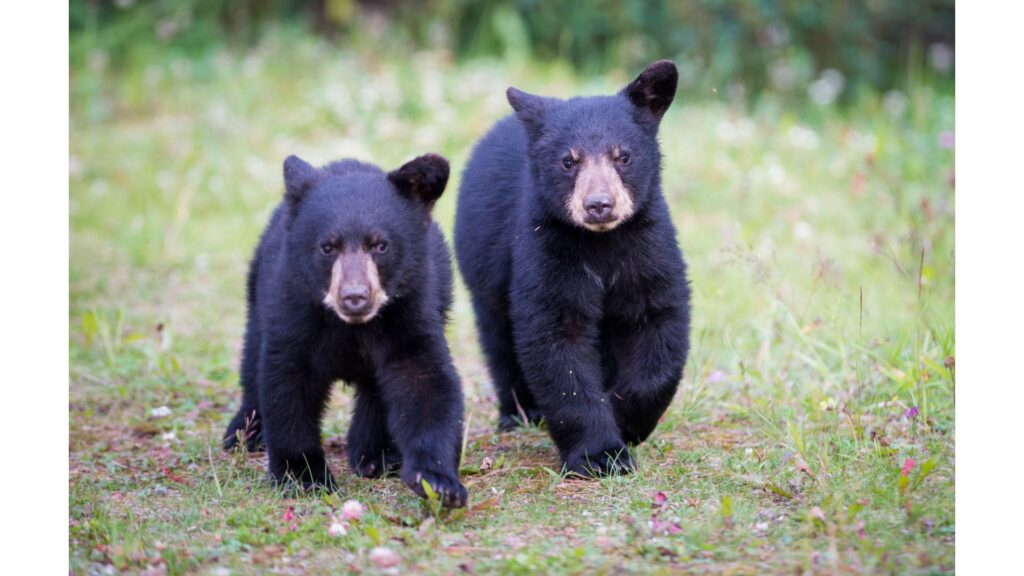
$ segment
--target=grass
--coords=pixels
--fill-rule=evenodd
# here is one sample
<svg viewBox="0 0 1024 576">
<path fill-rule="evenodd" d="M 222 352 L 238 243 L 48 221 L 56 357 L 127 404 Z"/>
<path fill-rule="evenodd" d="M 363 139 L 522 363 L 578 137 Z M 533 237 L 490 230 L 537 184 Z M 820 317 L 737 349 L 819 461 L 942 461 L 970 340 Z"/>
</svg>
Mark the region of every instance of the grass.
<svg viewBox="0 0 1024 576">
<path fill-rule="evenodd" d="M 341 485 L 340 494 L 296 497 L 278 492 L 266 481 L 263 457 L 223 454 L 218 439 L 238 402 L 237 369 L 244 314 L 244 274 L 250 251 L 281 191 L 281 161 L 293 152 L 317 164 L 352 155 L 390 168 L 426 150 L 448 155 L 456 171 L 434 214 L 450 234 L 459 175 L 475 139 L 508 110 L 503 89 L 511 84 L 536 93 L 558 95 L 608 93 L 625 84 L 636 70 L 585 79 L 558 65 L 520 65 L 489 61 L 454 63 L 445 52 L 424 52 L 402 59 L 345 50 L 286 34 L 271 36 L 250 53 L 219 51 L 196 61 L 169 59 L 114 72 L 98 57 L 71 72 L 70 563 L 72 572 L 261 573 L 415 572 L 574 573 L 610 572 L 781 573 L 946 573 L 954 570 L 954 151 L 941 145 L 940 134 L 954 129 L 954 98 L 919 85 L 904 91 L 904 110 L 868 95 L 850 109 L 794 105 L 768 95 L 753 109 L 731 105 L 717 94 L 692 94 L 684 84 L 662 126 L 666 190 L 695 290 L 693 348 L 677 398 L 652 439 L 636 451 L 641 470 L 629 477 L 577 482 L 560 477 L 555 449 L 542 429 L 495 435 L 496 406 L 475 336 L 468 295 L 460 284 L 448 334 L 467 397 L 469 421 L 463 472 L 472 503 L 464 512 L 447 513 L 419 500 L 397 480 L 357 480 L 344 465 L 344 438 L 351 398 L 339 385 L 324 428 L 329 460 Z M 369 511 L 341 537 L 327 533 L 346 499 L 360 500 Z M 386 569 L 370 559 L 376 546 L 396 552 L 399 566 Z"/>
</svg>

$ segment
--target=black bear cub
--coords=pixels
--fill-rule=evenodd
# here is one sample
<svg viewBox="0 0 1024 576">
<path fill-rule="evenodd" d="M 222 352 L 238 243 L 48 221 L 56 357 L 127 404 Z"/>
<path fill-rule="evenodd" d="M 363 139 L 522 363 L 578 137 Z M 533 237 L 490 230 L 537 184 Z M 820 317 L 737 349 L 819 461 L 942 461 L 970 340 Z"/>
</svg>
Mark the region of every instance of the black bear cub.
<svg viewBox="0 0 1024 576">
<path fill-rule="evenodd" d="M 351 468 L 360 476 L 377 477 L 400 468 L 402 481 L 422 497 L 424 479 L 448 506 L 464 506 L 468 496 L 458 477 L 462 435 L 463 395 L 442 330 L 452 301 L 452 265 L 442 233 L 431 217 L 431 208 L 446 186 L 450 168 L 443 156 L 424 155 L 391 172 L 350 159 L 315 168 L 293 155 L 284 162 L 285 194 L 261 238 L 248 274 L 248 313 L 241 369 L 242 404 L 225 434 L 224 447 L 231 450 L 242 440 L 250 450 L 267 449 L 270 475 L 277 481 L 310 487 L 335 488 L 321 445 L 321 421 L 334 381 L 343 380 L 356 388 L 356 400 L 346 448 Z"/>
<path fill-rule="evenodd" d="M 671 61 L 654 62 L 617 95 L 566 99 L 533 96 L 510 87 L 506 94 L 515 114 L 500 121 L 475 147 L 461 183 L 455 226 L 455 246 L 460 269 L 472 296 L 481 342 L 499 399 L 500 430 L 544 418 L 568 472 L 599 476 L 631 471 L 635 466 L 626 446 L 645 441 L 671 402 L 681 378 L 689 347 L 690 293 L 684 260 L 661 188 L 661 154 L 657 139 L 658 126 L 675 95 L 678 71 Z"/>
</svg>

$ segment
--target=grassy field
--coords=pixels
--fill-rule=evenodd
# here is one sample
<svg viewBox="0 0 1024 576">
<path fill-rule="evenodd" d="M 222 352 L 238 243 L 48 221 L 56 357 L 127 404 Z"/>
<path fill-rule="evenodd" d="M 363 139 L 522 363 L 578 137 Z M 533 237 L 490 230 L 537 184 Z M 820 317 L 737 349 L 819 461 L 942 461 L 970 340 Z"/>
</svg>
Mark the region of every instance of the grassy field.
<svg viewBox="0 0 1024 576">
<path fill-rule="evenodd" d="M 239 400 L 237 371 L 244 314 L 244 272 L 256 238 L 281 193 L 281 161 L 294 152 L 317 164 L 352 155 L 391 168 L 424 151 L 438 151 L 453 160 L 454 176 L 434 215 L 450 233 L 459 176 L 474 141 L 507 110 L 505 86 L 554 95 L 609 93 L 629 81 L 636 70 L 584 79 L 561 67 L 453 61 L 442 52 L 391 60 L 287 36 L 273 36 L 249 53 L 218 52 L 197 61 L 167 59 L 113 73 L 100 56 L 71 71 L 70 564 L 73 573 L 476 573 L 946 573 L 954 570 L 954 98 L 919 85 L 887 98 L 866 96 L 850 109 L 791 104 L 768 97 L 752 108 L 730 105 L 720 93 L 689 93 L 684 84 L 662 126 L 666 190 L 695 291 L 693 348 L 678 395 L 652 439 L 636 451 L 641 470 L 632 476 L 588 482 L 561 478 L 556 453 L 543 429 L 495 435 L 496 407 L 476 338 L 468 295 L 460 284 L 448 336 L 466 392 L 469 424 L 463 470 L 472 505 L 450 515 L 420 501 L 396 479 L 361 480 L 348 473 L 343 446 L 351 396 L 339 385 L 326 422 L 324 443 L 342 491 L 334 496 L 296 497 L 277 492 L 266 479 L 264 457 L 221 453 L 218 439 Z M 352 498 L 368 508 L 359 521 L 342 519 L 342 504 Z M 343 536 L 328 530 L 335 521 L 348 528 Z"/>
</svg>

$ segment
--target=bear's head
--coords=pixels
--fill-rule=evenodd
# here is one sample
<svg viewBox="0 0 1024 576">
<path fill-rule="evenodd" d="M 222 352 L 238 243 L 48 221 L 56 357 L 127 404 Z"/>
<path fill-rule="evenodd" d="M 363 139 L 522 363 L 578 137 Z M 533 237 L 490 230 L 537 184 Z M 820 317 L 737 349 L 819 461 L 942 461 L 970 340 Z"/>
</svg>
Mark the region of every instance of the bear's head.
<svg viewBox="0 0 1024 576">
<path fill-rule="evenodd" d="M 613 230 L 640 210 L 660 184 L 661 155 L 657 140 L 659 122 L 675 98 L 678 76 L 676 66 L 671 61 L 663 60 L 651 64 L 636 79 L 614 96 L 585 97 L 566 100 L 531 95 L 514 88 L 507 89 L 508 100 L 524 127 L 529 141 L 531 169 L 546 208 L 558 218 L 591 231 L 602 232 Z"/>
<path fill-rule="evenodd" d="M 422 280 L 428 253 L 428 234 L 431 223 L 431 208 L 444 190 L 449 174 L 449 164 L 444 157 L 427 153 L 388 173 L 368 164 L 346 159 L 317 169 L 294 155 L 284 161 L 287 266 L 309 296 L 332 311 L 347 324 L 361 324 L 371 321 L 388 301 L 418 285 Z"/>
</svg>

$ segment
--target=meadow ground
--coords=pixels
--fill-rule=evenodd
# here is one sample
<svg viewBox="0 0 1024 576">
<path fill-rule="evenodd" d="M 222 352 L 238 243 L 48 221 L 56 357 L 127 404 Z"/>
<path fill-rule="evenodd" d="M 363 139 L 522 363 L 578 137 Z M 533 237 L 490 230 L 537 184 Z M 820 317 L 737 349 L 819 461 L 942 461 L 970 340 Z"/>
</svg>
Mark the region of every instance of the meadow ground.
<svg viewBox="0 0 1024 576">
<path fill-rule="evenodd" d="M 564 67 L 452 61 L 446 53 L 427 52 L 402 60 L 344 51 L 316 41 L 272 36 L 250 53 L 217 52 L 199 60 L 165 59 L 114 73 L 99 56 L 71 73 L 70 193 L 70 564 L 73 573 L 330 573 L 347 572 L 502 573 L 685 572 L 706 573 L 946 573 L 954 570 L 954 98 L 917 85 L 887 97 L 865 95 L 849 108 L 823 107 L 767 96 L 752 108 L 728 103 L 722 95 L 680 92 L 662 127 L 666 192 L 690 268 L 694 294 L 693 348 L 678 395 L 652 439 L 636 451 L 641 470 L 632 476 L 593 481 L 564 480 L 552 444 L 542 429 L 496 435 L 496 407 L 478 346 L 467 294 L 460 284 L 448 335 L 466 391 L 469 423 L 462 473 L 472 498 L 468 510 L 448 514 L 420 501 L 396 479 L 364 480 L 350 475 L 343 458 L 351 395 L 339 385 L 326 421 L 325 444 L 341 493 L 316 496 L 283 495 L 266 481 L 263 457 L 221 453 L 218 439 L 239 401 L 237 370 L 244 314 L 244 272 L 258 234 L 281 193 L 281 161 L 294 152 L 316 164 L 351 155 L 391 168 L 426 150 L 451 158 L 454 176 L 434 215 L 450 233 L 460 171 L 476 138 L 507 111 L 506 85 L 550 95 L 609 93 L 630 80 L 634 69 L 599 78 L 580 78 Z M 368 509 L 342 536 L 328 532 L 349 498 Z"/>
</svg>

